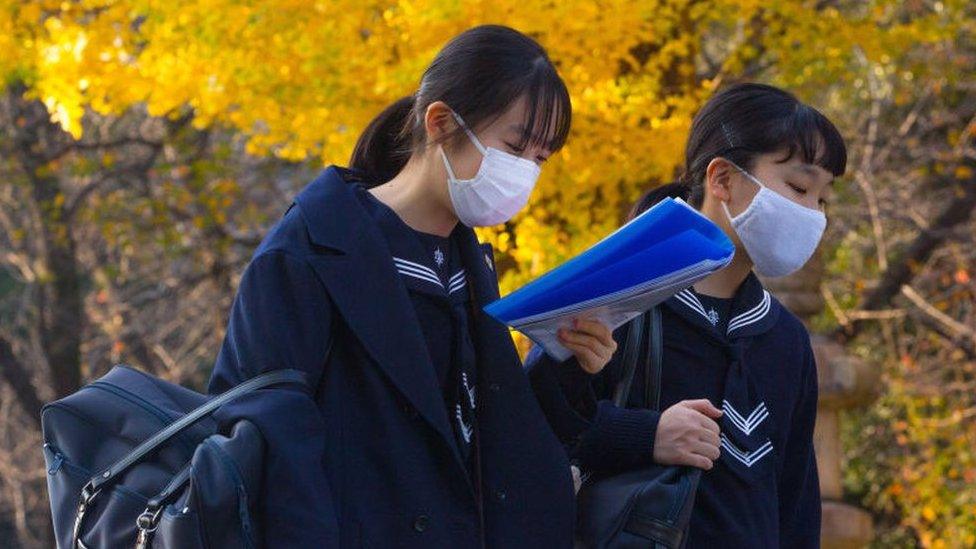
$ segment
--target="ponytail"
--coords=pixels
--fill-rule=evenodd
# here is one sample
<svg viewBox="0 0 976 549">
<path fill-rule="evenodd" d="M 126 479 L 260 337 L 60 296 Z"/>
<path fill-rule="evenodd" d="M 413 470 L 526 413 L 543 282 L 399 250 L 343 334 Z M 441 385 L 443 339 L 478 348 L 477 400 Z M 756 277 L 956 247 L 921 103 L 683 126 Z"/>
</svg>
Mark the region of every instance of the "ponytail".
<svg viewBox="0 0 976 549">
<path fill-rule="evenodd" d="M 389 106 L 371 121 L 357 140 L 350 161 L 350 168 L 360 172 L 365 187 L 372 187 L 387 182 L 403 169 L 410 157 L 412 150 L 412 125 L 410 119 L 416 98 L 412 95 L 400 99 Z"/>
<path fill-rule="evenodd" d="M 644 193 L 640 199 L 635 203 L 628 216 L 628 221 L 637 217 L 658 203 L 667 198 L 680 198 L 688 202 L 692 189 L 690 186 L 679 180 L 679 181 L 656 187 Z"/>
</svg>

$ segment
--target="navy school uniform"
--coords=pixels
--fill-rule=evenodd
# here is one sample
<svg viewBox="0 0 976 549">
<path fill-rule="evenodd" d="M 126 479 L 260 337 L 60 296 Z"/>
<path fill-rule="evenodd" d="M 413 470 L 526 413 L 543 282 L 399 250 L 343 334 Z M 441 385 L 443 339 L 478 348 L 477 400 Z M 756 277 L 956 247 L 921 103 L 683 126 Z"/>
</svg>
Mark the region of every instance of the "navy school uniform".
<svg viewBox="0 0 976 549">
<path fill-rule="evenodd" d="M 398 218 L 359 187 L 353 172 L 331 166 L 310 183 L 260 244 L 242 278 L 209 388 L 215 394 L 263 371 L 284 367 L 305 370 L 315 390 L 314 399 L 290 413 L 261 409 L 257 398 L 246 411 L 270 441 L 260 508 L 269 546 L 336 547 L 571 547 L 574 509 L 572 479 L 566 454 L 549 427 L 532 392 L 507 328 L 482 312 L 481 307 L 499 297 L 489 246 L 480 245 L 471 229 L 461 226 L 444 243 L 446 273 L 438 272 L 436 255 L 426 256 L 423 240 L 396 237 Z M 284 437 L 275 433 L 278 428 L 305 435 Z M 423 323 L 435 319 L 436 329 Z"/>
<path fill-rule="evenodd" d="M 364 187 L 356 185 L 355 192 L 361 204 L 380 229 L 390 249 L 394 265 L 410 296 L 445 403 L 459 449 L 470 474 L 475 471 L 474 448 L 476 444 L 476 358 L 470 334 L 469 309 L 472 303 L 458 244 L 462 232 L 468 230 L 460 223 L 447 238 L 412 230 L 394 211 L 377 199 Z"/>
<path fill-rule="evenodd" d="M 721 453 L 713 469 L 702 474 L 690 526 L 687 548 L 819 547 L 821 513 L 818 478 L 812 439 L 816 414 L 817 386 L 816 369 L 808 334 L 802 323 L 765 290 L 755 275 L 750 274 L 733 298 L 724 300 L 701 295 L 688 288 L 662 304 L 663 364 L 661 387 L 661 411 L 682 400 L 707 399 L 725 412 L 719 420 Z M 526 361 L 533 387 L 554 430 L 584 470 L 619 471 L 653 463 L 653 445 L 660 413 L 643 407 L 640 369 L 626 410 L 618 408 L 611 402 L 614 380 L 620 376 L 617 356 L 595 377 L 584 372 L 573 359 L 559 364 L 536 348 Z M 622 343 L 629 324 L 613 334 Z"/>
</svg>

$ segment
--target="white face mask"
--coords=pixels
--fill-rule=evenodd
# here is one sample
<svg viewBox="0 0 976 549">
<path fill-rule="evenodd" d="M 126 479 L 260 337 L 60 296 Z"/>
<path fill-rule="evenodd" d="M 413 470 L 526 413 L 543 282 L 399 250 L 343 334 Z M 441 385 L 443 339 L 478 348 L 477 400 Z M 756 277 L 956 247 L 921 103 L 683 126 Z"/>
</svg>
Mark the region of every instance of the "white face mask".
<svg viewBox="0 0 976 549">
<path fill-rule="evenodd" d="M 443 148 L 439 148 L 448 174 L 448 187 L 455 213 L 460 221 L 470 227 L 484 227 L 497 225 L 508 221 L 525 206 L 541 172 L 540 167 L 534 162 L 494 148 L 484 146 L 456 113 L 452 113 L 471 141 L 483 156 L 479 169 L 473 179 L 463 180 L 457 179 Z"/>
<path fill-rule="evenodd" d="M 725 202 L 722 203 L 725 212 L 753 262 L 757 273 L 767 277 L 782 277 L 796 272 L 812 257 L 826 228 L 826 217 L 824 213 L 801 205 L 770 189 L 755 177 L 733 163 L 747 178 L 761 187 L 745 211 L 733 218 Z"/>
</svg>

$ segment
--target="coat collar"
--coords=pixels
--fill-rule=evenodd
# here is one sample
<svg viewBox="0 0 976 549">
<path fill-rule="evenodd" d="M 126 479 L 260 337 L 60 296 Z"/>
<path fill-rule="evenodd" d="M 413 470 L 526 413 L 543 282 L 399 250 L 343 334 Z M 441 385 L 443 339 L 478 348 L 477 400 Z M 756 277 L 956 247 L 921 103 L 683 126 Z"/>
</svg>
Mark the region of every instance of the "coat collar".
<svg viewBox="0 0 976 549">
<path fill-rule="evenodd" d="M 327 252 L 310 255 L 309 261 L 351 331 L 394 384 L 452 448 L 459 465 L 463 466 L 419 323 L 402 278 L 398 275 L 386 240 L 357 197 L 351 183 L 357 180 L 356 172 L 333 166 L 325 170 L 298 195 L 295 202 L 306 225 L 311 243 Z M 472 337 L 477 356 L 479 384 L 512 382 L 513 378 L 522 375 L 521 364 L 508 329 L 485 313 L 482 307 L 500 298 L 490 245 L 480 245 L 472 228 L 461 227 L 456 236 L 472 302 Z"/>
<path fill-rule="evenodd" d="M 334 166 L 330 166 L 322 172 L 298 194 L 295 200 L 309 233 L 309 237 L 313 244 L 331 249 L 341 254 L 347 254 L 363 241 L 378 235 L 367 235 L 362 232 L 370 223 L 365 211 L 356 199 L 350 182 L 359 181 L 358 175 L 355 171 Z"/>
<path fill-rule="evenodd" d="M 457 304 L 468 301 L 467 277 L 458 247 L 458 234 L 469 229 L 459 223 L 449 236 L 443 239 L 440 248 L 442 260 L 447 261 L 442 265 L 438 265 L 432 253 L 425 246 L 414 230 L 409 227 L 393 210 L 371 195 L 364 188 L 355 188 L 360 200 L 366 200 L 366 210 L 379 227 L 393 255 L 393 262 L 406 287 L 412 291 L 422 293 Z"/>
<path fill-rule="evenodd" d="M 758 335 L 771 329 L 778 319 L 780 305 L 762 285 L 755 273 L 750 273 L 737 290 L 733 298 L 732 309 L 727 331 L 724 338 L 728 340 Z M 705 333 L 717 335 L 701 302 L 691 288 L 680 291 L 665 303 L 681 317 L 695 325 L 701 327 Z"/>
<path fill-rule="evenodd" d="M 437 430 L 455 454 L 458 464 L 463 466 L 441 393 L 416 313 L 403 283 L 395 268 L 389 248 L 379 229 L 362 206 L 350 181 L 356 181 L 355 172 L 332 166 L 325 170 L 298 195 L 295 201 L 305 223 L 312 244 L 333 253 L 313 253 L 307 259 L 326 288 L 334 305 L 354 335 L 397 388 L 420 414 Z"/>
</svg>

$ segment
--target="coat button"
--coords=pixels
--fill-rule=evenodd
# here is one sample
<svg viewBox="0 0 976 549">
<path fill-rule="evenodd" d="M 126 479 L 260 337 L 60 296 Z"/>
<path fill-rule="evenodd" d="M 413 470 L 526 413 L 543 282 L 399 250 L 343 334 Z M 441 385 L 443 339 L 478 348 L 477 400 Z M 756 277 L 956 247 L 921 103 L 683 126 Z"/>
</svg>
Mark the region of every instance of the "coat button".
<svg viewBox="0 0 976 549">
<path fill-rule="evenodd" d="M 494 496 L 497 501 L 501 502 L 505 501 L 507 497 L 507 493 L 503 490 L 497 490 L 494 492 Z"/>
<path fill-rule="evenodd" d="M 491 383 L 489 386 L 489 391 L 495 393 L 497 393 L 500 389 L 500 385 L 497 383 Z"/>
<path fill-rule="evenodd" d="M 414 527 L 415 531 L 420 532 L 424 532 L 428 528 L 430 521 L 430 517 L 426 515 L 420 515 L 415 519 L 414 523 Z"/>
</svg>

